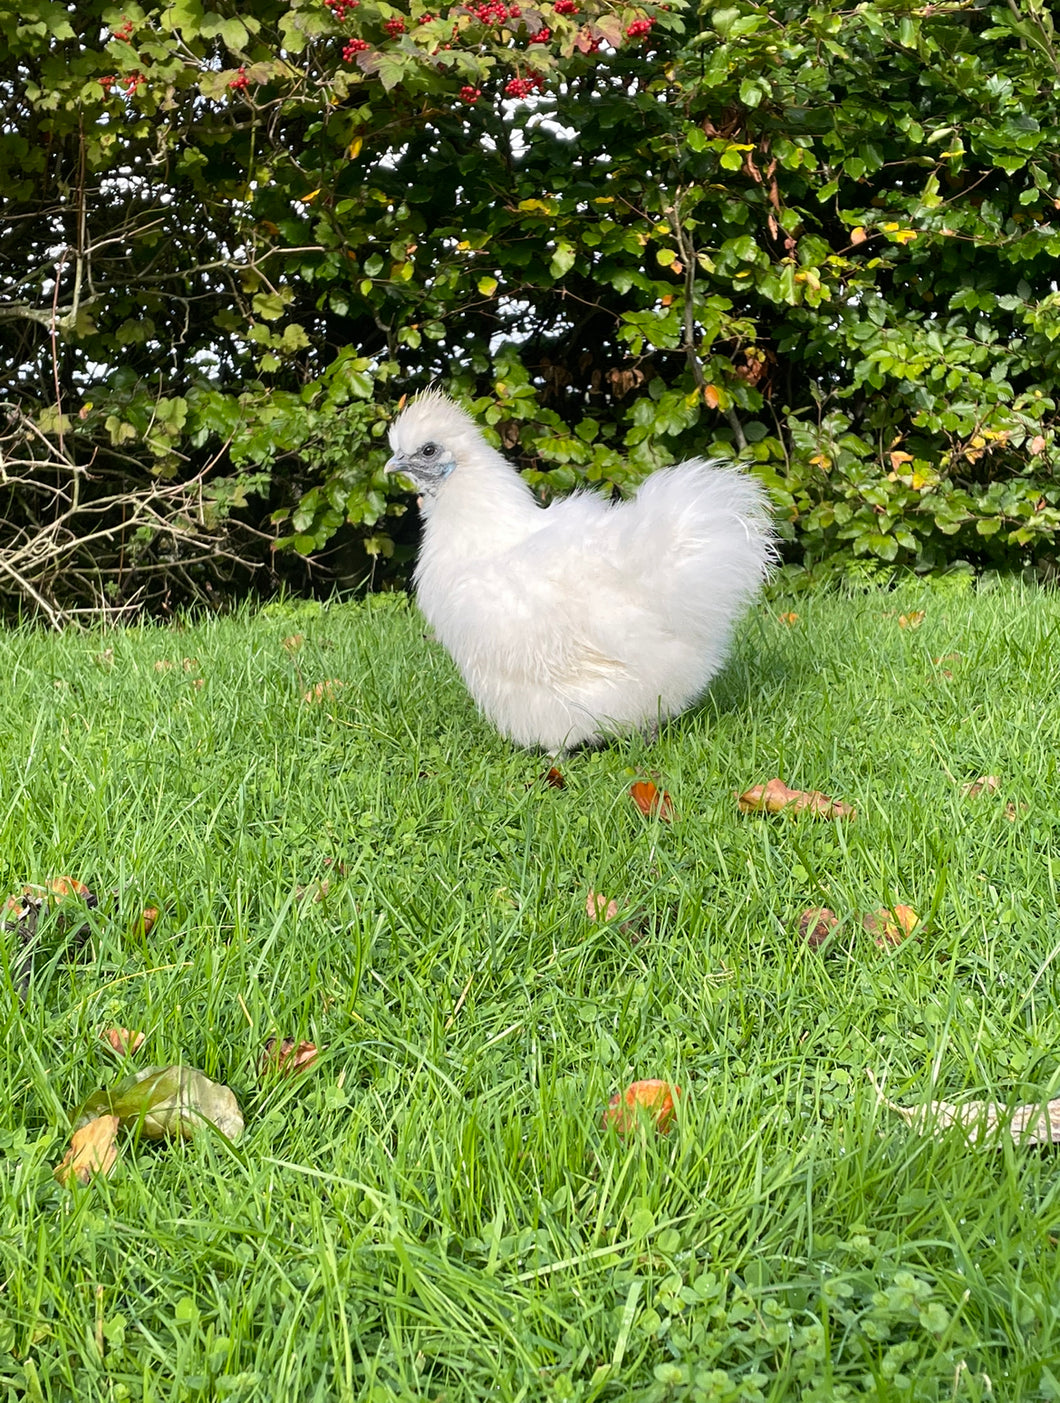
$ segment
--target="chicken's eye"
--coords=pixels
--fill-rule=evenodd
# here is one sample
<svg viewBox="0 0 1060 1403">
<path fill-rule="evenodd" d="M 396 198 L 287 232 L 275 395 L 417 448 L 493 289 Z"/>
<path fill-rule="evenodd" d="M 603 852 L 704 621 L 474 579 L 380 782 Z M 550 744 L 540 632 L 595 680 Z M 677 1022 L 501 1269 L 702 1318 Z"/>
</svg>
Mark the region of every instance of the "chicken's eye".
<svg viewBox="0 0 1060 1403">
<path fill-rule="evenodd" d="M 439 450 L 438 445 L 432 442 L 428 442 L 422 446 L 421 451 L 422 456 L 429 458 L 435 456 Z"/>
</svg>

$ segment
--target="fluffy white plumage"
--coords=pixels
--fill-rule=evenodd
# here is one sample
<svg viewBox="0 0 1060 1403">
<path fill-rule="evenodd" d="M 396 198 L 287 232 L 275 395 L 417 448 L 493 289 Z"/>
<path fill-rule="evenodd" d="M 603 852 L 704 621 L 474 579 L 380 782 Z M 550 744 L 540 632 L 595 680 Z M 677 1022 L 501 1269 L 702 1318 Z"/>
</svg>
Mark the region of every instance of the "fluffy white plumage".
<svg viewBox="0 0 1060 1403">
<path fill-rule="evenodd" d="M 630 500 L 614 504 L 591 492 L 578 492 L 543 509 L 520 474 L 486 442 L 471 417 L 447 397 L 432 390 L 408 405 L 390 429 L 390 470 L 410 477 L 423 494 L 424 531 L 415 574 L 419 607 L 452 657 L 477 704 L 500 732 L 520 745 L 557 751 L 657 723 L 694 703 L 723 661 L 733 623 L 751 601 L 767 574 L 774 554 L 766 495 L 760 484 L 734 466 L 695 460 L 653 473 Z"/>
</svg>

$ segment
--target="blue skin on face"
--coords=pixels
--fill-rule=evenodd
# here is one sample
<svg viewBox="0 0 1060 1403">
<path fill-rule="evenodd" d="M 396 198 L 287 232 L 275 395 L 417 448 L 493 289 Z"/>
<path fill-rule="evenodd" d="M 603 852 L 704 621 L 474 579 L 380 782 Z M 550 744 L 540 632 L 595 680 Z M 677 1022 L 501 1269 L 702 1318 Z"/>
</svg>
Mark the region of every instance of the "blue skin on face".
<svg viewBox="0 0 1060 1403">
<path fill-rule="evenodd" d="M 408 476 L 422 490 L 428 492 L 435 491 L 455 469 L 455 461 L 441 445 L 429 441 L 411 454 L 393 456 L 386 465 L 385 471 Z"/>
</svg>

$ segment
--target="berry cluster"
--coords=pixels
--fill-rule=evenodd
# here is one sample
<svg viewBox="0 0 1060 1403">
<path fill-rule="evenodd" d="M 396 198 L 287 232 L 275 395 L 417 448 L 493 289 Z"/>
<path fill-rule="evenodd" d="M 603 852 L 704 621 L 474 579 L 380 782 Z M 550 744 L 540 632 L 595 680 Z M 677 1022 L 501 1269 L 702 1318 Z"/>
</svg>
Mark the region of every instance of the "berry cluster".
<svg viewBox="0 0 1060 1403">
<path fill-rule="evenodd" d="M 548 44 L 551 39 L 551 32 L 547 27 L 543 27 L 529 39 L 529 44 Z"/>
<path fill-rule="evenodd" d="M 134 32 L 134 23 L 123 16 L 123 22 L 121 26 L 112 30 L 112 37 L 119 40 L 128 41 Z"/>
<path fill-rule="evenodd" d="M 474 105 L 481 96 L 481 89 L 468 85 L 464 85 L 460 90 L 460 100 L 466 104 Z"/>
<path fill-rule="evenodd" d="M 521 99 L 526 97 L 534 90 L 541 92 L 544 87 L 544 79 L 542 75 L 535 73 L 530 73 L 526 78 L 514 78 L 508 81 L 504 89 L 505 95 L 512 98 Z"/>
<path fill-rule="evenodd" d="M 370 46 L 368 42 L 360 38 L 355 38 L 348 41 L 344 46 L 342 52 L 343 60 L 347 62 L 351 61 L 356 53 L 362 52 L 368 50 Z"/>
<path fill-rule="evenodd" d="M 359 5 L 360 0 L 324 0 L 325 7 L 331 9 L 337 21 L 342 22 L 346 19 L 348 13 Z"/>
<path fill-rule="evenodd" d="M 240 66 L 235 76 L 228 84 L 229 89 L 238 90 L 244 90 L 248 87 L 249 83 L 244 66 Z"/>
<path fill-rule="evenodd" d="M 633 21 L 627 27 L 625 32 L 628 38 L 635 39 L 647 35 L 653 27 L 653 20 L 649 18 L 642 18 Z"/>
<path fill-rule="evenodd" d="M 577 12 L 579 7 L 576 0 L 555 0 L 554 9 L 555 13 L 561 15 L 571 15 Z"/>
<path fill-rule="evenodd" d="M 125 84 L 125 89 L 126 95 L 132 96 L 138 91 L 139 87 L 147 84 L 147 79 L 145 75 L 138 71 L 134 71 L 128 78 Z"/>
<path fill-rule="evenodd" d="M 406 23 L 404 17 L 396 16 L 386 21 L 384 28 L 390 37 L 394 38 L 406 32 Z"/>
<path fill-rule="evenodd" d="M 433 21 L 435 17 L 429 13 L 424 13 L 419 17 L 417 22 L 421 25 L 429 23 Z"/>
<path fill-rule="evenodd" d="M 109 90 L 117 81 L 114 75 L 107 75 L 99 77 L 98 81 L 105 94 L 109 95 Z"/>
<path fill-rule="evenodd" d="M 507 19 L 517 19 L 521 17 L 521 11 L 518 6 L 507 7 L 501 0 L 486 0 L 486 2 L 470 6 L 470 13 L 485 25 L 493 25 L 499 28 Z"/>
</svg>

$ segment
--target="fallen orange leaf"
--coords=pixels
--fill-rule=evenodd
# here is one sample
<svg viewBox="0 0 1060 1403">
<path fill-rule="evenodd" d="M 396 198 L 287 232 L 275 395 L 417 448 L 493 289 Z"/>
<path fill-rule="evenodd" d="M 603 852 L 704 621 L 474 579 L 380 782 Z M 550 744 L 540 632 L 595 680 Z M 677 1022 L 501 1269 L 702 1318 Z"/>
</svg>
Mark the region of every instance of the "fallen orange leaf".
<svg viewBox="0 0 1060 1403">
<path fill-rule="evenodd" d="M 133 1031 L 123 1027 L 116 1027 L 101 1031 L 100 1037 L 108 1043 L 116 1053 L 122 1056 L 133 1056 L 143 1045 L 147 1035 L 141 1031 Z"/>
<path fill-rule="evenodd" d="M 52 1171 L 57 1181 L 68 1188 L 74 1181 L 86 1186 L 93 1174 L 110 1175 L 118 1158 L 115 1141 L 120 1121 L 117 1115 L 104 1115 L 89 1121 L 72 1135 L 70 1146 L 63 1160 Z"/>
<path fill-rule="evenodd" d="M 333 700 L 340 689 L 344 688 L 344 683 L 338 679 L 329 679 L 318 683 L 304 693 L 303 702 L 310 704 L 318 704 L 325 700 Z"/>
<path fill-rule="evenodd" d="M 792 611 L 778 614 L 778 621 L 788 626 L 792 626 L 799 620 L 799 613 Z"/>
<path fill-rule="evenodd" d="M 659 791 L 652 781 L 638 781 L 631 786 L 630 795 L 636 805 L 645 816 L 656 816 L 661 820 L 669 822 L 673 817 L 673 806 L 669 795 L 665 790 Z"/>
<path fill-rule="evenodd" d="M 907 614 L 903 614 L 899 615 L 898 620 L 899 627 L 903 629 L 917 629 L 923 621 L 925 616 L 924 611 L 913 611 Z"/>
<path fill-rule="evenodd" d="M 317 1060 L 318 1052 L 316 1045 L 310 1042 L 295 1043 L 294 1039 L 286 1038 L 281 1041 L 275 1038 L 269 1038 L 265 1046 L 260 1065 L 260 1070 L 263 1075 L 270 1072 L 288 1076 L 309 1070 Z"/>
<path fill-rule="evenodd" d="M 61 901 L 65 896 L 76 896 L 88 902 L 94 895 L 85 883 L 66 875 L 46 879 L 45 887 L 46 893 L 57 901 Z M 26 887 L 26 894 L 30 894 L 31 888 Z"/>
<path fill-rule="evenodd" d="M 897 904 L 892 908 L 883 908 L 862 917 L 862 925 L 880 948 L 899 945 L 910 936 L 920 922 L 920 918 L 914 909 L 906 905 Z"/>
<path fill-rule="evenodd" d="M 788 810 L 799 812 L 807 810 L 814 816 L 832 819 L 856 817 L 856 812 L 852 807 L 833 799 L 819 791 L 801 791 L 789 788 L 781 779 L 775 778 L 763 784 L 757 785 L 738 796 L 739 811 L 746 813 L 761 812 L 776 813 Z"/>
<path fill-rule="evenodd" d="M 557 767 L 552 766 L 544 776 L 544 781 L 549 787 L 561 789 L 566 788 L 566 783 L 562 773 Z"/>
<path fill-rule="evenodd" d="M 610 1126 L 620 1133 L 626 1133 L 635 1128 L 642 1113 L 653 1121 L 659 1133 L 667 1133 L 673 1120 L 675 1100 L 681 1096 L 681 1088 L 661 1080 L 643 1080 L 632 1083 L 624 1092 L 612 1096 L 604 1116 L 604 1127 Z"/>
</svg>

